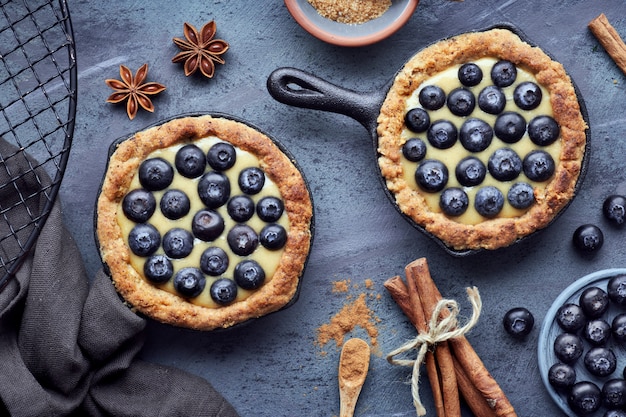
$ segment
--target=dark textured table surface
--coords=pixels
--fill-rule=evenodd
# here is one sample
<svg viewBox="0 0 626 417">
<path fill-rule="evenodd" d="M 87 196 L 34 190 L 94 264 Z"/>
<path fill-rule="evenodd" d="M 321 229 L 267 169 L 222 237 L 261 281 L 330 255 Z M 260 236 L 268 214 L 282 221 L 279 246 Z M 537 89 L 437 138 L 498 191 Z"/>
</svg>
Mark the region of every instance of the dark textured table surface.
<svg viewBox="0 0 626 417">
<path fill-rule="evenodd" d="M 408 368 L 393 367 L 385 359 L 386 354 L 416 335 L 382 285 L 387 278 L 403 273 L 405 264 L 424 256 L 443 295 L 460 301 L 463 313 L 470 314 L 464 288 L 473 285 L 479 287 L 484 303 L 480 321 L 467 337 L 522 417 L 562 415 L 542 385 L 537 364 L 537 338 L 546 312 L 559 293 L 577 278 L 600 269 L 626 266 L 625 231 L 612 228 L 602 219 L 601 206 L 606 195 L 626 192 L 624 161 L 626 142 L 626 79 L 586 27 L 590 21 L 602 12 L 626 38 L 626 4 L 621 0 L 584 1 L 502 0 L 469 1 L 423 0 L 406 26 L 388 39 L 364 48 L 344 48 L 326 44 L 309 35 L 294 21 L 281 1 L 106 1 L 69 0 L 77 48 L 79 86 L 77 120 L 72 152 L 60 194 L 66 219 L 81 248 L 90 276 L 101 267 L 93 238 L 93 210 L 110 143 L 165 118 L 188 112 L 222 112 L 247 120 L 280 141 L 294 155 L 309 182 L 315 204 L 316 234 L 299 299 L 291 308 L 229 331 L 202 333 L 150 323 L 143 358 L 179 367 L 209 379 L 243 416 L 338 416 L 337 365 L 340 350 L 333 341 L 323 346 L 316 345 L 317 329 L 360 293 L 368 293 L 367 303 L 377 319 L 378 337 L 367 379 L 357 406 L 358 416 L 413 416 Z M 266 90 L 266 78 L 276 67 L 291 66 L 303 69 L 342 86 L 363 92 L 382 88 L 411 55 L 437 39 L 503 22 L 512 22 L 565 66 L 584 97 L 590 120 L 589 170 L 575 200 L 563 215 L 543 233 L 507 249 L 464 258 L 453 258 L 401 218 L 381 189 L 370 138 L 361 125 L 346 116 L 290 107 L 273 100 Z M 170 62 L 178 50 L 171 38 L 181 37 L 184 21 L 199 27 L 214 18 L 218 37 L 230 42 L 230 48 L 212 80 L 184 76 L 181 66 Z M 148 62 L 150 80 L 166 84 L 167 90 L 155 98 L 155 113 L 141 112 L 130 122 L 123 107 L 104 102 L 111 92 L 103 80 L 118 77 L 120 63 L 134 70 Z M 606 245 L 593 257 L 581 257 L 570 244 L 574 228 L 589 222 L 602 226 Z M 506 335 L 500 322 L 508 308 L 526 306 L 536 317 L 536 326 L 528 338 L 519 342 Z M 428 384 L 423 382 L 422 394 L 430 416 L 434 414 Z M 347 292 L 333 292 L 333 283 L 347 279 L 351 284 Z M 347 337 L 365 335 L 359 327 Z"/>
</svg>

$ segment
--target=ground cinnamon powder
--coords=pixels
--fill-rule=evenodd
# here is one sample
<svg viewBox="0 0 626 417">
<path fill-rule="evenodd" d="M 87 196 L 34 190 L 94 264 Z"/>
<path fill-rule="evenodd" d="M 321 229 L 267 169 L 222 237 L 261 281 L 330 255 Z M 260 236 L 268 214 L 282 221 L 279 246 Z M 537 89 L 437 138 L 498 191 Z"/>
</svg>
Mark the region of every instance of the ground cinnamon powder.
<svg viewBox="0 0 626 417">
<path fill-rule="evenodd" d="M 342 23 L 353 24 L 361 24 L 381 16 L 391 5 L 391 0 L 308 0 L 309 3 L 317 10 L 319 14 L 326 18 Z"/>
</svg>

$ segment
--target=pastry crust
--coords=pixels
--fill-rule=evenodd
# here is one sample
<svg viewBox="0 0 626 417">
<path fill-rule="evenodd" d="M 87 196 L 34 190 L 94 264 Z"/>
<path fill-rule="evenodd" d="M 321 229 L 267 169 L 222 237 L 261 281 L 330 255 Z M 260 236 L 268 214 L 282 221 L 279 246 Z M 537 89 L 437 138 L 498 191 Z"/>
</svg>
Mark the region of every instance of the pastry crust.
<svg viewBox="0 0 626 417">
<path fill-rule="evenodd" d="M 467 33 L 441 41 L 421 51 L 411 58 L 397 75 L 383 103 L 378 120 L 378 162 L 383 176 L 401 211 L 426 231 L 439 239 L 447 246 L 455 250 L 495 249 L 507 246 L 539 229 L 546 227 L 574 196 L 575 188 L 581 172 L 586 145 L 586 125 L 575 90 L 569 77 L 560 63 L 554 61 L 538 47 L 534 47 L 523 41 L 508 29 L 493 29 L 483 32 Z M 462 224 L 440 213 L 431 211 L 422 195 L 407 184 L 401 163 L 402 134 L 407 100 L 420 85 L 434 75 L 454 65 L 473 61 L 485 57 L 508 60 L 532 73 L 540 84 L 549 91 L 554 118 L 561 127 L 561 149 L 554 176 L 542 192 L 535 192 L 536 203 L 520 217 L 487 219 L 475 225 Z"/>
<path fill-rule="evenodd" d="M 156 320 L 178 326 L 201 330 L 224 328 L 279 310 L 288 304 L 297 294 L 299 283 L 309 252 L 312 236 L 311 230 L 313 213 L 309 191 L 299 170 L 270 138 L 245 124 L 227 118 L 204 116 L 178 118 L 158 126 L 147 129 L 120 143 L 110 158 L 97 203 L 96 230 L 102 258 L 108 268 L 117 291 L 132 308 Z M 130 251 L 117 220 L 120 203 L 128 191 L 132 180 L 141 162 L 153 151 L 182 143 L 189 143 L 208 136 L 214 136 L 256 156 L 266 175 L 277 185 L 284 203 L 289 222 L 288 238 L 279 265 L 272 278 L 247 298 L 222 307 L 210 308 L 196 305 L 179 296 L 160 289 L 147 281 L 130 264 Z"/>
</svg>

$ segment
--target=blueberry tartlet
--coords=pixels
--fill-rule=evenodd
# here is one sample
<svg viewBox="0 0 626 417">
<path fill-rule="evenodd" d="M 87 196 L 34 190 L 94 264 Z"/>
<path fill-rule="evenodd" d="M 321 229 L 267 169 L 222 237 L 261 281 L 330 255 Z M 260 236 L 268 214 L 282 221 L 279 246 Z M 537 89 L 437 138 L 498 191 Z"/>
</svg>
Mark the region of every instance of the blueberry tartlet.
<svg viewBox="0 0 626 417">
<path fill-rule="evenodd" d="M 433 44 L 412 57 L 398 74 L 383 103 L 378 120 L 378 140 L 379 165 L 387 186 L 401 211 L 427 232 L 455 251 L 493 249 L 504 247 L 547 226 L 572 199 L 582 170 L 587 138 L 587 127 L 575 89 L 563 67 L 537 47 L 532 46 L 508 29 L 493 29 L 483 32 L 467 33 Z"/>
<path fill-rule="evenodd" d="M 102 258 L 120 295 L 134 309 L 156 320 L 178 326 L 202 330 L 225 328 L 282 309 L 295 298 L 310 248 L 313 211 L 309 192 L 301 173 L 291 160 L 268 136 L 243 123 L 226 118 L 207 116 L 182 117 L 145 130 L 119 143 L 110 157 L 97 204 L 96 229 Z"/>
</svg>

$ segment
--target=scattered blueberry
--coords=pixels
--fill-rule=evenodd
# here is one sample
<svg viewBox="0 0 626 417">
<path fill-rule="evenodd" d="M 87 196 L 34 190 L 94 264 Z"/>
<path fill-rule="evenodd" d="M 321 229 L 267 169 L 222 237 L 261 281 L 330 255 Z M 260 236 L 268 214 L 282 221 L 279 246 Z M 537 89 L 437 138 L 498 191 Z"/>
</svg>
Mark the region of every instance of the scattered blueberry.
<svg viewBox="0 0 626 417">
<path fill-rule="evenodd" d="M 444 91 L 440 87 L 433 85 L 427 85 L 420 90 L 418 97 L 420 103 L 425 109 L 430 110 L 435 110 L 439 109 L 444 106 L 446 100 L 446 96 Z"/>
<path fill-rule="evenodd" d="M 225 272 L 229 265 L 229 258 L 225 251 L 221 248 L 212 246 L 206 249 L 202 254 L 200 260 L 200 269 L 209 276 L 219 276 Z"/>
<path fill-rule="evenodd" d="M 608 310 L 610 300 L 606 291 L 596 286 L 590 286 L 583 290 L 579 298 L 579 304 L 587 318 L 592 319 L 600 317 Z"/>
<path fill-rule="evenodd" d="M 525 182 L 517 182 L 510 187 L 507 195 L 507 199 L 510 204 L 515 208 L 520 209 L 525 209 L 529 207 L 533 204 L 535 200 L 534 195 L 534 191 L 533 187 L 529 184 Z"/>
<path fill-rule="evenodd" d="M 584 356 L 584 364 L 586 369 L 593 375 L 600 377 L 605 377 L 612 374 L 615 370 L 617 365 L 617 359 L 612 349 L 605 347 L 591 347 Z"/>
<path fill-rule="evenodd" d="M 507 87 L 511 85 L 515 82 L 517 75 L 517 70 L 515 64 L 509 61 L 505 60 L 500 60 L 492 67 L 491 74 L 491 78 L 495 85 L 502 88 Z"/>
<path fill-rule="evenodd" d="M 619 378 L 614 378 L 605 382 L 602 388 L 602 394 L 603 404 L 606 408 L 611 409 L 623 409 L 626 405 L 626 380 Z"/>
<path fill-rule="evenodd" d="M 402 152 L 405 158 L 410 161 L 415 162 L 419 162 L 425 157 L 427 148 L 423 140 L 419 138 L 411 138 L 405 142 L 402 148 Z"/>
<path fill-rule="evenodd" d="M 145 223 L 153 214 L 156 208 L 156 201 L 154 196 L 151 192 L 144 189 L 134 189 L 125 195 L 122 202 L 122 209 L 125 215 L 128 219 L 137 223 Z"/>
<path fill-rule="evenodd" d="M 162 246 L 167 256 L 174 259 L 179 259 L 187 257 L 193 249 L 193 235 L 187 230 L 180 228 L 174 228 L 167 231 L 163 237 Z"/>
<path fill-rule="evenodd" d="M 198 183 L 197 188 L 199 197 L 204 204 L 209 208 L 217 208 L 225 204 L 229 199 L 231 190 L 230 183 L 226 175 L 215 171 L 211 171 L 203 174 Z"/>
<path fill-rule="evenodd" d="M 513 97 L 516 105 L 523 110 L 532 110 L 536 108 L 541 104 L 542 96 L 542 90 L 536 83 L 527 81 L 521 83 L 517 85 L 514 91 Z"/>
<path fill-rule="evenodd" d="M 555 170 L 555 162 L 550 154 L 541 150 L 533 150 L 526 155 L 523 161 L 523 170 L 525 175 L 532 181 L 541 182 L 545 181 L 553 175 Z"/>
<path fill-rule="evenodd" d="M 152 282 L 157 283 L 163 283 L 168 281 L 173 276 L 173 266 L 171 261 L 163 254 L 156 254 L 147 259 L 144 265 L 143 269 L 145 277 Z"/>
<path fill-rule="evenodd" d="M 498 188 L 491 186 L 485 186 L 478 190 L 475 197 L 474 207 L 479 214 L 485 217 L 490 218 L 494 217 L 502 210 L 504 203 L 504 197 Z"/>
<path fill-rule="evenodd" d="M 441 209 L 446 215 L 454 217 L 461 215 L 466 211 L 469 205 L 469 198 L 465 191 L 461 188 L 455 187 L 445 189 L 442 193 L 441 192 L 439 205 Z"/>
<path fill-rule="evenodd" d="M 416 183 L 425 191 L 430 192 L 437 192 L 442 190 L 448 182 L 448 171 L 446 165 L 440 161 L 436 160 L 425 160 L 418 165 L 415 174 Z"/>
<path fill-rule="evenodd" d="M 486 149 L 491 144 L 494 133 L 490 125 L 481 119 L 473 118 L 468 118 L 461 126 L 459 134 L 459 140 L 465 149 L 471 152 L 480 152 Z"/>
<path fill-rule="evenodd" d="M 562 363 L 556 363 L 549 368 L 548 374 L 548 378 L 550 385 L 559 390 L 569 390 L 573 385 L 576 381 L 576 372 L 575 368 L 570 365 Z"/>
<path fill-rule="evenodd" d="M 282 200 L 276 197 L 268 196 L 258 201 L 256 209 L 257 214 L 262 221 L 269 222 L 275 222 L 282 216 L 284 209 L 284 204 Z"/>
<path fill-rule="evenodd" d="M 189 213 L 190 209 L 190 199 L 183 191 L 175 189 L 170 189 L 163 194 L 160 201 L 160 207 L 161 211 L 166 218 L 173 220 L 180 219 Z"/>
<path fill-rule="evenodd" d="M 610 409 L 605 412 L 602 417 L 626 417 L 626 410 L 612 409 Z"/>
<path fill-rule="evenodd" d="M 138 171 L 139 181 L 144 188 L 150 191 L 162 190 L 168 187 L 173 180 L 174 174 L 174 169 L 164 158 L 151 158 L 143 161 L 140 165 Z"/>
<path fill-rule="evenodd" d="M 457 179 L 461 185 L 470 187 L 482 183 L 486 175 L 487 169 L 481 160 L 473 156 L 468 156 L 461 160 L 455 168 L 455 174 Z"/>
<path fill-rule="evenodd" d="M 500 148 L 493 152 L 493 153 L 489 158 L 487 166 L 489 173 L 496 179 L 500 181 L 511 181 L 518 177 L 522 170 L 522 160 L 515 151 L 510 148 Z"/>
<path fill-rule="evenodd" d="M 247 194 L 251 195 L 259 193 L 263 187 L 265 183 L 265 175 L 263 171 L 259 168 L 255 167 L 250 167 L 242 170 L 239 175 L 238 183 L 241 191 Z"/>
<path fill-rule="evenodd" d="M 603 233 L 600 228 L 592 224 L 585 224 L 578 227 L 573 234 L 573 245 L 579 250 L 583 252 L 594 252 L 600 249 L 604 242 L 604 238 Z"/>
<path fill-rule="evenodd" d="M 556 321 L 560 328 L 567 332 L 574 333 L 583 328 L 586 319 L 582 308 L 578 304 L 572 303 L 566 303 L 557 310 L 556 317 Z"/>
<path fill-rule="evenodd" d="M 177 292 L 183 296 L 192 298 L 198 296 L 203 291 L 206 284 L 206 278 L 199 269 L 191 267 L 185 267 L 177 272 L 174 277 L 174 287 Z"/>
<path fill-rule="evenodd" d="M 237 222 L 244 222 L 250 219 L 254 215 L 255 211 L 255 206 L 253 200 L 249 196 L 245 195 L 238 195 L 233 197 L 228 201 L 227 206 L 227 211 L 230 217 Z"/>
<path fill-rule="evenodd" d="M 234 272 L 234 278 L 236 283 L 242 288 L 248 290 L 253 290 L 259 288 L 264 283 L 265 277 L 265 273 L 261 266 L 255 260 L 245 260 L 236 265 Z"/>
<path fill-rule="evenodd" d="M 495 115 L 500 114 L 504 110 L 506 103 L 506 99 L 505 95 L 502 90 L 498 87 L 494 85 L 491 85 L 486 87 L 479 93 L 477 102 L 480 109 L 489 114 Z"/>
<path fill-rule="evenodd" d="M 597 411 L 602 405 L 601 391 L 595 383 L 588 381 L 578 381 L 571 388 L 567 400 L 568 404 L 575 413 L 579 415 L 589 415 Z"/>
<path fill-rule="evenodd" d="M 142 223 L 134 226 L 129 233 L 128 241 L 130 250 L 136 255 L 144 257 L 152 255 L 159 247 L 161 242 L 161 237 L 157 229 L 153 226 L 147 223 Z"/>
<path fill-rule="evenodd" d="M 459 87 L 451 91 L 448 96 L 447 101 L 447 105 L 451 113 L 458 116 L 466 116 L 470 115 L 473 111 L 476 104 L 476 100 L 473 93 L 468 89 L 463 87 Z"/>
<path fill-rule="evenodd" d="M 503 320 L 503 325 L 506 332 L 512 336 L 518 338 L 524 338 L 530 333 L 534 325 L 534 317 L 530 311 L 523 307 L 517 307 L 511 309 L 505 313 Z"/>
<path fill-rule="evenodd" d="M 206 168 L 207 161 L 204 152 L 197 146 L 193 144 L 187 144 L 178 150 L 175 157 L 175 165 L 179 173 L 186 178 L 196 178 L 203 174 Z"/>
<path fill-rule="evenodd" d="M 230 168 L 235 164 L 236 160 L 236 151 L 234 147 L 230 144 L 225 142 L 219 142 L 211 146 L 207 154 L 206 160 L 213 170 L 224 171 Z"/>
<path fill-rule="evenodd" d="M 249 226 L 245 224 L 237 224 L 227 233 L 227 241 L 232 251 L 236 254 L 242 256 L 247 256 L 254 252 L 258 245 L 258 237 L 255 231 Z"/>
<path fill-rule="evenodd" d="M 430 124 L 430 119 L 429 115 L 427 111 L 421 108 L 413 108 L 406 113 L 405 118 L 405 123 L 408 129 L 414 132 L 419 133 L 425 132 L 428 128 Z"/>
<path fill-rule="evenodd" d="M 519 113 L 507 111 L 508 112 L 501 113 L 496 119 L 494 126 L 494 133 L 498 138 L 507 143 L 516 143 L 523 137 L 526 131 L 526 121 Z"/>
<path fill-rule="evenodd" d="M 615 316 L 612 321 L 611 326 L 611 331 L 613 336 L 617 341 L 622 342 L 626 341 L 626 313 L 620 313 Z"/>
<path fill-rule="evenodd" d="M 575 362 L 582 356 L 584 348 L 583 341 L 579 335 L 572 333 L 560 333 L 555 339 L 553 347 L 554 347 L 554 352 L 557 358 L 563 363 L 570 364 Z"/>
<path fill-rule="evenodd" d="M 233 280 L 226 278 L 220 278 L 215 281 L 211 284 L 210 291 L 210 295 L 213 301 L 220 305 L 227 305 L 231 303 L 236 299 L 238 291 L 237 286 Z"/>
<path fill-rule="evenodd" d="M 609 339 L 611 335 L 611 326 L 606 320 L 598 318 L 599 319 L 593 319 L 588 321 L 585 326 L 582 333 L 583 337 L 591 344 L 595 346 L 600 346 L 605 344 Z"/>
<path fill-rule="evenodd" d="M 532 142 L 539 146 L 546 146 L 551 144 L 557 140 L 560 134 L 560 128 L 557 122 L 552 117 L 545 115 L 541 115 L 532 119 L 528 124 L 528 135 Z"/>
<path fill-rule="evenodd" d="M 272 223 L 264 226 L 259 235 L 259 239 L 261 244 L 266 248 L 271 250 L 275 250 L 283 248 L 287 241 L 287 233 L 284 227 L 278 224 Z"/>
<path fill-rule="evenodd" d="M 615 303 L 621 306 L 626 306 L 626 274 L 621 274 L 610 278 L 607 284 L 607 292 L 610 300 Z"/>
<path fill-rule="evenodd" d="M 436 148 L 441 149 L 447 149 L 451 147 L 456 143 L 458 136 L 458 132 L 456 126 L 448 120 L 439 120 L 432 123 L 427 132 L 427 138 L 429 143 Z"/>
<path fill-rule="evenodd" d="M 625 223 L 626 219 L 626 196 L 618 195 L 610 195 L 604 200 L 602 210 L 605 218 L 614 225 L 621 226 Z"/>
<path fill-rule="evenodd" d="M 224 221 L 220 214 L 213 210 L 202 209 L 196 213 L 192 221 L 192 231 L 194 236 L 199 239 L 205 241 L 212 241 L 218 238 L 224 230 L 225 226 Z"/>
<path fill-rule="evenodd" d="M 474 63 L 465 63 L 459 68 L 458 73 L 458 78 L 460 82 L 464 85 L 469 87 L 478 85 L 482 81 L 483 77 L 483 73 L 480 67 Z"/>
</svg>

